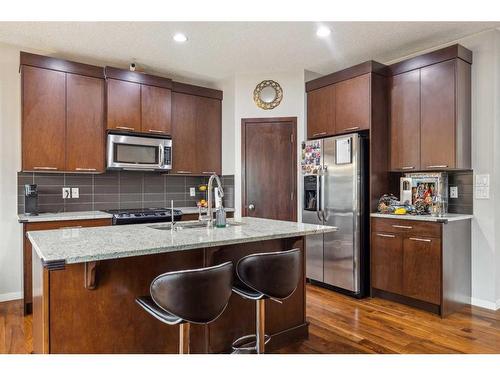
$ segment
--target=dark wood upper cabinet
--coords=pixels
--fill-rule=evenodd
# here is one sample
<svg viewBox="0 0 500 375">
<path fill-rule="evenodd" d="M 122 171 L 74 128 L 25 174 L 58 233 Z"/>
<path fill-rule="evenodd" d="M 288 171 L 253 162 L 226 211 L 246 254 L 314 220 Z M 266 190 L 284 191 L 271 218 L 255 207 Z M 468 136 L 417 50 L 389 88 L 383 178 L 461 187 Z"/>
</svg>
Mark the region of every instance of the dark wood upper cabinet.
<svg viewBox="0 0 500 375">
<path fill-rule="evenodd" d="M 370 128 L 371 111 L 370 90 L 370 82 L 371 74 L 368 73 L 363 75 L 340 82 L 336 84 L 335 113 L 336 118 L 335 123 L 336 134 L 344 133 L 368 129 Z"/>
<path fill-rule="evenodd" d="M 420 169 L 420 69 L 396 75 L 390 79 L 390 102 L 391 142 L 391 170 L 398 171 L 411 171 Z"/>
<path fill-rule="evenodd" d="M 372 242 L 371 261 L 371 277 L 372 287 L 394 293 L 401 294 L 403 290 L 403 253 L 402 249 L 403 239 L 402 235 L 395 233 L 381 233 L 373 232 L 371 242 Z"/>
<path fill-rule="evenodd" d="M 203 142 L 205 144 L 202 134 L 197 134 L 197 128 L 196 124 L 197 120 L 197 96 L 182 93 L 172 92 L 172 131 L 173 153 L 172 160 L 173 166 L 172 173 L 187 174 L 195 174 L 199 173 L 197 163 L 197 146 Z"/>
<path fill-rule="evenodd" d="M 335 134 L 335 85 L 330 85 L 308 92 L 307 95 L 307 137 L 310 139 L 315 138 L 319 138 Z"/>
<path fill-rule="evenodd" d="M 178 92 L 172 92 L 172 111 L 173 173 L 182 174 L 210 174 L 214 173 L 221 174 L 221 100 Z"/>
<path fill-rule="evenodd" d="M 197 97 L 196 124 L 196 133 L 197 139 L 202 139 L 204 146 L 197 151 L 197 168 L 203 174 L 211 175 L 212 174 L 221 174 L 221 148 L 222 138 L 221 101 L 217 99 L 202 97 Z"/>
<path fill-rule="evenodd" d="M 142 117 L 141 122 L 141 129 L 143 133 L 160 134 L 171 134 L 171 90 L 169 89 L 153 86 L 141 85 L 141 113 Z"/>
<path fill-rule="evenodd" d="M 456 151 L 456 124 L 455 120 L 456 102 L 456 60 L 451 60 L 426 67 L 421 69 L 421 153 L 422 169 L 429 169 L 457 168 Z"/>
<path fill-rule="evenodd" d="M 66 170 L 80 172 L 103 172 L 105 169 L 104 143 L 105 139 L 104 124 L 104 80 L 92 77 L 83 76 L 72 74 L 67 74 L 67 86 L 66 90 L 67 94 L 66 141 Z"/>
<path fill-rule="evenodd" d="M 107 81 L 107 129 L 113 129 L 139 132 L 141 129 L 141 84 L 137 83 L 108 78 Z"/>
<path fill-rule="evenodd" d="M 409 297 L 438 305 L 441 303 L 441 242 L 440 238 L 410 236 L 403 240 L 403 294 Z"/>
<path fill-rule="evenodd" d="M 66 74 L 62 72 L 29 66 L 22 66 L 22 170 L 27 171 L 50 171 L 65 170 L 65 137 L 66 115 Z"/>
</svg>

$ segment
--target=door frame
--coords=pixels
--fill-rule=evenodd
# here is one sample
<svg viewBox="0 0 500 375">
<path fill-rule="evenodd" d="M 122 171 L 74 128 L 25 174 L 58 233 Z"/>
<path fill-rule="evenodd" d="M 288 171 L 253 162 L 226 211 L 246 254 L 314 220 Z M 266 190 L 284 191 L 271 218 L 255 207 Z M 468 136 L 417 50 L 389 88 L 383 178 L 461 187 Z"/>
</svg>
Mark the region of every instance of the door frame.
<svg viewBox="0 0 500 375">
<path fill-rule="evenodd" d="M 247 125 L 265 123 L 280 123 L 287 122 L 291 124 L 292 128 L 292 146 L 293 154 L 291 159 L 292 163 L 292 174 L 294 182 L 292 191 L 293 197 L 293 203 L 292 220 L 297 221 L 298 200 L 297 199 L 297 152 L 298 152 L 297 145 L 297 117 L 271 117 L 267 118 L 242 118 L 241 121 L 241 199 L 241 212 L 243 217 L 248 215 L 247 209 L 245 204 L 246 200 L 246 134 L 245 129 Z"/>
</svg>

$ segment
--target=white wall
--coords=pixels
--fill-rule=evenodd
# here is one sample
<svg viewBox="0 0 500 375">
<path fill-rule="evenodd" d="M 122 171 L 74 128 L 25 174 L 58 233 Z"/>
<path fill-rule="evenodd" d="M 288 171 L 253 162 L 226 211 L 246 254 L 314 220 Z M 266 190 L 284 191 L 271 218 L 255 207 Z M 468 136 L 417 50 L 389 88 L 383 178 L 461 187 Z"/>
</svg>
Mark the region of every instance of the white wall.
<svg viewBox="0 0 500 375">
<path fill-rule="evenodd" d="M 297 146 L 304 140 L 304 100 L 305 96 L 304 87 L 304 70 L 297 71 L 247 75 L 239 74 L 221 82 L 216 86 L 222 89 L 229 88 L 229 92 L 224 91 L 223 112 L 223 145 L 222 149 L 223 161 L 223 174 L 235 174 L 235 214 L 237 218 L 241 217 L 241 118 L 279 117 L 297 117 Z M 271 110 L 264 110 L 257 107 L 253 100 L 253 91 L 258 83 L 267 79 L 271 79 L 279 83 L 283 90 L 283 99 L 279 106 Z M 301 207 L 301 194 L 298 198 L 298 207 Z M 297 160 L 301 160 L 298 147 L 297 152 Z M 301 210 L 298 208 L 298 218 L 301 219 Z M 300 174 L 297 173 L 298 184 L 300 180 Z M 234 98 L 229 98 L 231 92 Z"/>
<path fill-rule="evenodd" d="M 500 308 L 500 120 L 500 30 L 490 30 L 422 51 L 384 63 L 389 64 L 452 44 L 459 43 L 473 52 L 472 76 L 472 168 L 475 174 L 490 174 L 490 200 L 480 200 L 474 199 L 474 218 L 472 224 L 472 304 L 492 309 Z"/>
<path fill-rule="evenodd" d="M 17 172 L 20 168 L 21 162 L 20 158 L 21 108 L 20 76 L 18 72 L 19 66 L 19 49 L 11 46 L 0 44 L 0 301 L 22 298 L 22 233 L 21 226 L 17 221 Z"/>
</svg>

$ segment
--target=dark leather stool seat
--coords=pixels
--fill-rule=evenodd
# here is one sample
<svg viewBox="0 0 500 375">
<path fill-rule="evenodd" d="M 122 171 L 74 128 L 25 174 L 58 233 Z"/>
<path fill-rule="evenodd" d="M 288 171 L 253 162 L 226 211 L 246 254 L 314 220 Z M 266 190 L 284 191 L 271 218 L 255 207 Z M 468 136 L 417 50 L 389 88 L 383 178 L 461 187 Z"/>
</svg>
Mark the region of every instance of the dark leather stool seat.
<svg viewBox="0 0 500 375">
<path fill-rule="evenodd" d="M 232 292 L 233 276 L 233 265 L 230 261 L 216 266 L 191 270 L 187 270 L 170 272 L 160 275 L 153 280 L 150 286 L 150 296 L 136 297 L 136 302 L 148 313 L 165 324 L 173 325 L 180 324 L 180 334 L 179 353 L 189 353 L 189 333 L 190 323 L 201 324 L 207 324 L 217 319 L 226 308 Z"/>
<path fill-rule="evenodd" d="M 236 273 L 238 278 L 233 285 L 233 291 L 237 294 L 244 298 L 256 301 L 256 334 L 242 337 L 233 342 L 233 349 L 237 352 L 241 352 L 247 350 L 258 353 L 265 353 L 265 344 L 270 340 L 269 336 L 265 335 L 265 299 L 271 299 L 280 303 L 285 299 L 292 295 L 298 285 L 301 271 L 301 258 L 300 249 L 292 249 L 292 250 L 267 253 L 252 254 L 240 259 L 236 267 Z M 255 346 L 251 345 L 255 342 Z"/>
</svg>

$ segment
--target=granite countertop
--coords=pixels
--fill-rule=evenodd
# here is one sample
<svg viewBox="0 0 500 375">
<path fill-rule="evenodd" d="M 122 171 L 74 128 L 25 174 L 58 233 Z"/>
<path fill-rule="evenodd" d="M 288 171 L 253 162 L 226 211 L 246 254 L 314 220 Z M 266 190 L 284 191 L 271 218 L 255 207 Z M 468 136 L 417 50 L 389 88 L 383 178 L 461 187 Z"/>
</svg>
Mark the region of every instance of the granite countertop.
<svg viewBox="0 0 500 375">
<path fill-rule="evenodd" d="M 23 214 L 18 214 L 18 220 L 20 223 L 33 222 L 49 222 L 54 221 L 77 220 L 84 220 L 99 219 L 112 218 L 111 214 L 101 211 L 82 211 L 80 212 L 72 212 L 50 213 L 41 213 L 38 215 L 34 216 Z M 198 207 L 175 207 L 175 209 L 179 209 L 185 214 L 198 214 Z M 225 212 L 234 212 L 234 208 L 225 208 Z"/>
<path fill-rule="evenodd" d="M 68 264 L 168 252 L 194 249 L 282 238 L 287 238 L 312 234 L 334 232 L 338 228 L 319 225 L 246 217 L 241 220 L 242 225 L 234 225 L 224 229 L 217 228 L 209 229 L 205 227 L 197 228 L 185 228 L 177 231 L 153 229 L 150 224 L 142 224 L 85 228 L 76 228 L 40 231 L 29 231 L 27 235 L 39 257 L 45 262 L 56 262 L 64 261 Z M 228 220 L 229 225 L 235 220 Z"/>
<path fill-rule="evenodd" d="M 457 214 L 449 213 L 445 215 L 440 217 L 428 215 L 401 215 L 389 214 L 375 213 L 371 213 L 370 217 L 385 218 L 396 219 L 421 221 L 434 222 L 445 223 L 455 221 L 472 219 L 474 215 L 464 214 Z"/>
<path fill-rule="evenodd" d="M 82 211 L 80 212 L 71 212 L 49 213 L 41 213 L 38 215 L 34 216 L 23 214 L 18 214 L 18 220 L 20 223 L 33 222 L 49 222 L 54 221 L 77 220 L 84 220 L 101 219 L 112 218 L 111 214 L 101 211 Z"/>
</svg>

